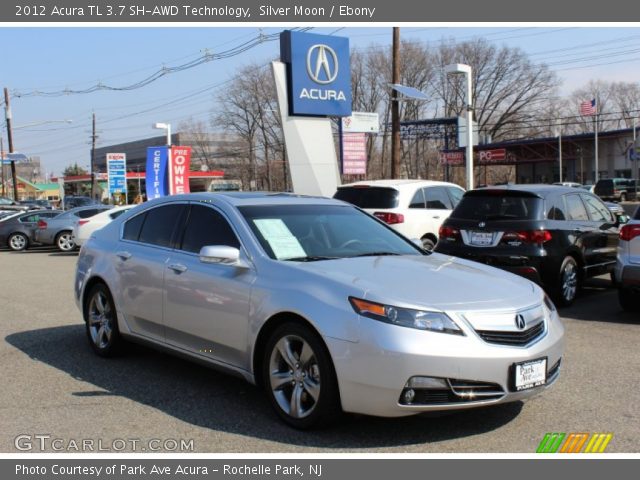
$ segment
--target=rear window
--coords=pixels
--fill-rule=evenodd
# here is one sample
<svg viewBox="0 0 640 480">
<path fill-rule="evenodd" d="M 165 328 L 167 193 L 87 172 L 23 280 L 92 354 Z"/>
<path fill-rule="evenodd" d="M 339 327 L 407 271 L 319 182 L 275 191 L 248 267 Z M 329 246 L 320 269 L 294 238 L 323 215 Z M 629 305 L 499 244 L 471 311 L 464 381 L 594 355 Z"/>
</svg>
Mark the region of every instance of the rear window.
<svg viewBox="0 0 640 480">
<path fill-rule="evenodd" d="M 542 207 L 542 199 L 536 197 L 506 196 L 493 194 L 481 195 L 477 195 L 470 196 L 464 196 L 452 213 L 450 217 L 459 219 L 472 220 L 530 220 L 539 218 Z"/>
<path fill-rule="evenodd" d="M 368 187 L 341 187 L 335 194 L 333 198 L 347 202 L 364 209 L 376 209 L 374 208 L 385 209 L 396 208 L 398 205 L 398 200 L 399 192 L 393 188 L 379 187 Z"/>
</svg>

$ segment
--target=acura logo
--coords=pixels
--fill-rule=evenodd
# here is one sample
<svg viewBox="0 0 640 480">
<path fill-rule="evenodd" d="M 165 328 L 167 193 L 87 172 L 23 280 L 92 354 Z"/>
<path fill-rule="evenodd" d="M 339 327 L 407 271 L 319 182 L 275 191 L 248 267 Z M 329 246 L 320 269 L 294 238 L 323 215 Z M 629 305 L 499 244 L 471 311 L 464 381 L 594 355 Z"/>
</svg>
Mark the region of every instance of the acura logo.
<svg viewBox="0 0 640 480">
<path fill-rule="evenodd" d="M 526 324 L 526 322 L 524 316 L 521 314 L 517 314 L 515 318 L 515 323 L 517 327 L 519 330 L 523 330 L 525 328 Z"/>
<path fill-rule="evenodd" d="M 327 84 L 331 83 L 337 78 L 338 72 L 338 59 L 334 50 L 328 46 L 323 44 L 317 44 L 310 47 L 307 54 L 307 72 L 310 78 L 315 82 L 319 84 Z"/>
<path fill-rule="evenodd" d="M 486 225 L 486 223 L 482 221 L 477 225 L 481 228 L 484 228 Z"/>
</svg>

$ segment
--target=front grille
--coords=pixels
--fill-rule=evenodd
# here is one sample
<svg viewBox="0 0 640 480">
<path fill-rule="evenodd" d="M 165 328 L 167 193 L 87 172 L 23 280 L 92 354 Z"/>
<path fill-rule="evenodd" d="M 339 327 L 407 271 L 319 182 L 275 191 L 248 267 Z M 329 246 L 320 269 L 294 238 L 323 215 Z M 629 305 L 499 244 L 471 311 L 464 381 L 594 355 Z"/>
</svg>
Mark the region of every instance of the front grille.
<svg viewBox="0 0 640 480">
<path fill-rule="evenodd" d="M 407 405 L 427 405 L 460 404 L 500 399 L 504 396 L 505 392 L 498 384 L 454 379 L 446 379 L 451 389 L 414 389 L 415 395 L 413 399 L 410 403 L 405 400 L 404 394 L 408 389 L 404 389 L 400 397 L 400 404 Z"/>
<path fill-rule="evenodd" d="M 525 346 L 537 339 L 544 333 L 545 329 L 544 321 L 542 321 L 526 330 L 520 331 L 498 331 L 478 330 L 476 331 L 483 340 L 489 343 L 496 344 L 514 346 Z"/>
</svg>

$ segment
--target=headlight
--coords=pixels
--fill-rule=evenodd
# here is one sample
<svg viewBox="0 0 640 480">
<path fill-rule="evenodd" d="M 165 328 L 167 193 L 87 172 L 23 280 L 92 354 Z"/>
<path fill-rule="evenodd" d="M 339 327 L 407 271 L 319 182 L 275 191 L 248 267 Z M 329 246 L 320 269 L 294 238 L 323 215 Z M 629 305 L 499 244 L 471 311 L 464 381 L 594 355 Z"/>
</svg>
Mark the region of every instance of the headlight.
<svg viewBox="0 0 640 480">
<path fill-rule="evenodd" d="M 352 297 L 349 297 L 349 301 L 356 312 L 360 315 L 376 320 L 395 325 L 422 330 L 460 335 L 464 335 L 461 329 L 445 314 L 441 312 L 424 311 L 409 309 L 376 303 Z"/>
</svg>

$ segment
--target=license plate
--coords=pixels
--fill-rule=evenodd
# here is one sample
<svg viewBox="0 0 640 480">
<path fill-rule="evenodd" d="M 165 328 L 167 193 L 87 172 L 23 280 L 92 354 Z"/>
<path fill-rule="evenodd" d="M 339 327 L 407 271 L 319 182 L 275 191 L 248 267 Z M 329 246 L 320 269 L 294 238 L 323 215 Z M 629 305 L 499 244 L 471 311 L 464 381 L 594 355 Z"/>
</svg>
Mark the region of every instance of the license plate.
<svg viewBox="0 0 640 480">
<path fill-rule="evenodd" d="M 520 391 L 525 390 L 543 385 L 546 383 L 547 359 L 545 358 L 515 364 L 514 373 L 514 384 L 516 391 Z"/>
<path fill-rule="evenodd" d="M 472 245 L 483 246 L 488 246 L 492 245 L 493 241 L 493 234 L 490 232 L 474 232 L 472 231 L 470 235 L 470 241 Z"/>
</svg>

